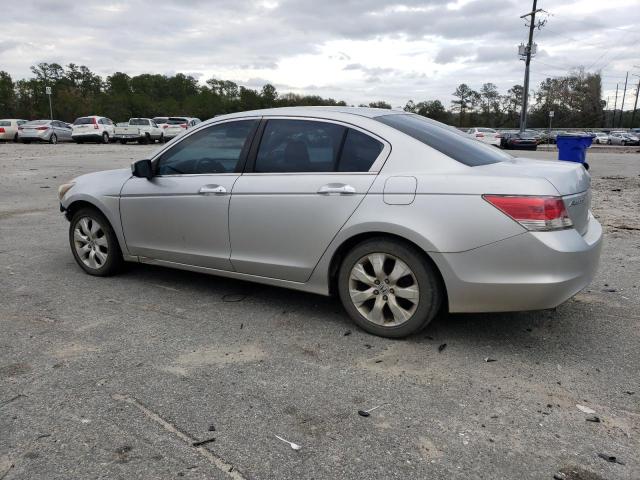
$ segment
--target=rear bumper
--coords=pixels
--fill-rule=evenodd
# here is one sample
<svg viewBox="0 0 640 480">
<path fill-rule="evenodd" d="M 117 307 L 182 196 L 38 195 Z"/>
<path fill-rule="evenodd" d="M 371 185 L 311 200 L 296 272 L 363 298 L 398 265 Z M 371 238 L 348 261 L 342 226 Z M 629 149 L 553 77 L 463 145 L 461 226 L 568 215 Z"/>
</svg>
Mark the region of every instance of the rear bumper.
<svg viewBox="0 0 640 480">
<path fill-rule="evenodd" d="M 487 312 L 537 310 L 556 307 L 586 287 L 594 277 L 598 267 L 602 243 L 602 228 L 596 219 L 590 216 L 587 233 L 583 236 L 573 229 L 550 232 L 528 232 L 489 245 L 465 252 L 431 254 L 442 274 L 447 288 L 450 312 Z"/>
</svg>

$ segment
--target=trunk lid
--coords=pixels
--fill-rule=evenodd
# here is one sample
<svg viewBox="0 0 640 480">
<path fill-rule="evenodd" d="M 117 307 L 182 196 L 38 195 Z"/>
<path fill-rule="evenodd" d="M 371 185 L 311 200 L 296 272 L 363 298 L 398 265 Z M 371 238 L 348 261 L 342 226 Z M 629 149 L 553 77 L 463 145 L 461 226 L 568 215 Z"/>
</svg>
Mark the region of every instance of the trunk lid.
<svg viewBox="0 0 640 480">
<path fill-rule="evenodd" d="M 576 230 L 581 234 L 586 233 L 591 199 L 590 176 L 581 164 L 572 162 L 539 160 L 534 160 L 523 158 L 515 158 L 512 160 L 476 167 L 489 174 L 508 177 L 534 177 L 543 178 L 552 184 L 562 197 L 566 208 Z M 513 192 L 514 195 L 526 195 L 528 192 Z"/>
</svg>

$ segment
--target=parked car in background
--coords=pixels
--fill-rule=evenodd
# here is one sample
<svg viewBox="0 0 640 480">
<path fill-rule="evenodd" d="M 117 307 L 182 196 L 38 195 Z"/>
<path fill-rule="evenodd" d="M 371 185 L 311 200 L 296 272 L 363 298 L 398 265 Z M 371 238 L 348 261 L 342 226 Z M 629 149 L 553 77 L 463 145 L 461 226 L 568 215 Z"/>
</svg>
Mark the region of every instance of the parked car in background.
<svg viewBox="0 0 640 480">
<path fill-rule="evenodd" d="M 639 138 L 635 136 L 624 131 L 613 131 L 609 133 L 609 144 L 612 145 L 623 145 L 621 146 L 637 145 L 640 143 Z"/>
<path fill-rule="evenodd" d="M 552 130 L 549 135 L 549 143 L 554 144 L 558 143 L 557 142 L 557 136 L 560 135 L 566 135 L 567 133 L 566 131 L 558 130 Z"/>
<path fill-rule="evenodd" d="M 542 133 L 536 130 L 530 129 L 526 129 L 524 133 L 529 137 L 535 139 L 538 144 L 542 143 L 542 139 L 543 137 Z"/>
<path fill-rule="evenodd" d="M 163 141 L 163 131 L 152 119 L 146 118 L 131 118 L 125 126 L 116 126 L 114 130 L 114 138 L 124 144 L 130 141 L 135 141 L 146 144 L 153 143 L 156 141 Z"/>
<path fill-rule="evenodd" d="M 164 132 L 164 137 L 165 141 L 173 138 L 183 133 L 190 128 L 200 123 L 201 123 L 199 119 L 191 117 L 169 117 L 167 121 L 167 125 L 163 128 Z"/>
<path fill-rule="evenodd" d="M 609 136 L 607 133 L 603 132 L 594 132 L 595 136 L 593 140 L 593 143 L 598 144 L 608 144 L 609 142 Z"/>
<path fill-rule="evenodd" d="M 115 127 L 113 121 L 106 117 L 92 115 L 92 116 L 81 117 L 75 120 L 73 125 L 72 134 L 73 141 L 77 143 L 91 142 L 108 143 L 113 139 Z"/>
<path fill-rule="evenodd" d="M 327 295 L 336 292 L 353 321 L 372 334 L 400 338 L 422 330 L 444 306 L 451 312 L 510 311 L 554 308 L 587 286 L 597 270 L 603 230 L 590 211 L 590 176 L 579 163 L 518 159 L 441 123 L 402 111 L 341 107 L 295 107 L 237 113 L 213 118 L 166 144 L 149 159 L 136 161 L 130 168 L 82 175 L 59 188 L 60 207 L 69 221 L 69 247 L 79 267 L 91 275 L 104 276 L 116 273 L 124 261 L 156 264 Z M 93 291 L 101 287 L 92 281 Z"/>
<path fill-rule="evenodd" d="M 483 127 L 476 127 L 469 129 L 466 133 L 472 137 L 485 143 L 497 146 L 501 145 L 500 144 L 500 135 L 495 129 Z"/>
<path fill-rule="evenodd" d="M 0 119 L 0 141 L 11 141 L 18 142 L 18 127 L 22 125 L 27 122 L 27 120 L 19 119 Z"/>
<path fill-rule="evenodd" d="M 24 123 L 18 127 L 18 138 L 21 143 L 42 142 L 47 142 L 52 144 L 56 144 L 60 141 L 72 141 L 71 135 L 72 131 L 66 123 L 58 120 L 35 120 Z"/>
<path fill-rule="evenodd" d="M 165 125 L 168 125 L 168 121 L 169 117 L 155 117 L 151 119 L 159 126 L 157 127 L 159 127 L 164 129 Z"/>
<path fill-rule="evenodd" d="M 500 147 L 504 149 L 522 149 L 535 150 L 537 149 L 538 141 L 534 136 L 525 132 L 521 134 L 519 131 L 507 131 L 501 133 L 500 143 Z"/>
</svg>

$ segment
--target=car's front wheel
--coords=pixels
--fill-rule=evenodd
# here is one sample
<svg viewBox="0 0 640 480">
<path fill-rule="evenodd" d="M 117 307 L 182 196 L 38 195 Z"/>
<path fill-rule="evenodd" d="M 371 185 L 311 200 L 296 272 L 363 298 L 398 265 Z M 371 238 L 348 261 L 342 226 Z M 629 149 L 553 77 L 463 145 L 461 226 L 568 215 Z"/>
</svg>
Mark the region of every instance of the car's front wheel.
<svg viewBox="0 0 640 480">
<path fill-rule="evenodd" d="M 109 134 L 106 132 L 105 131 L 102 135 L 102 143 L 104 144 L 108 144 L 110 141 Z"/>
<path fill-rule="evenodd" d="M 384 337 L 397 338 L 408 336 L 421 330 L 436 316 L 442 302 L 442 288 L 437 274 L 430 262 L 416 248 L 401 242 L 383 238 L 367 240 L 353 248 L 343 260 L 338 277 L 338 288 L 340 297 L 344 307 L 356 324 L 370 333 Z"/>
<path fill-rule="evenodd" d="M 93 208 L 82 208 L 74 214 L 70 222 L 69 235 L 70 246 L 76 261 L 81 268 L 89 274 L 99 276 L 107 276 L 112 275 L 118 271 L 123 263 L 122 254 L 114 231 L 105 216 Z"/>
</svg>

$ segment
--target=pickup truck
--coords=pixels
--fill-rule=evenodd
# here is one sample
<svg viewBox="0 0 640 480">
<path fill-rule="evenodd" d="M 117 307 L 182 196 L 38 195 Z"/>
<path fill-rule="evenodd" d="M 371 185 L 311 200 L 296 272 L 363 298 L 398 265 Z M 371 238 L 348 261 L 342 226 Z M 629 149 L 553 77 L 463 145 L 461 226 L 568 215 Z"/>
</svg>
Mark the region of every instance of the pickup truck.
<svg viewBox="0 0 640 480">
<path fill-rule="evenodd" d="M 152 119 L 146 118 L 131 118 L 126 126 L 116 126 L 114 132 L 114 138 L 124 144 L 130 141 L 136 141 L 142 144 L 154 143 L 157 139 L 160 142 L 164 141 L 164 136 L 163 131 Z"/>
</svg>

